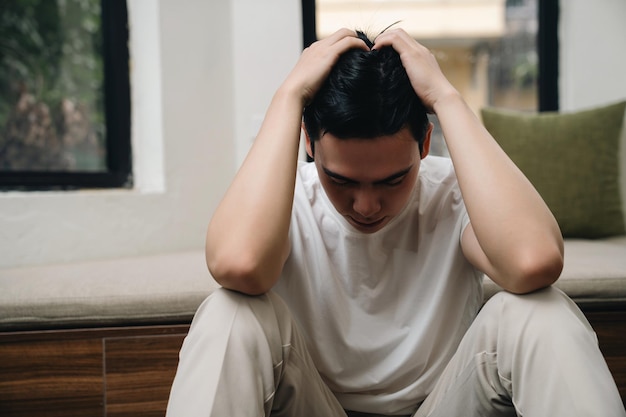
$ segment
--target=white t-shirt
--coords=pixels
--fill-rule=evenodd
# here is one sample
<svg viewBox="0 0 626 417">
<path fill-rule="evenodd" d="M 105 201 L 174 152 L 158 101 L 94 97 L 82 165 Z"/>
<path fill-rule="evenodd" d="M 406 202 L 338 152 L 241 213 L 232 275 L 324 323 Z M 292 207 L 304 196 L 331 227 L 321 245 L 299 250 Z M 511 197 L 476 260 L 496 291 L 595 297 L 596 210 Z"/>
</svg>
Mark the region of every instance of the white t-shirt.
<svg viewBox="0 0 626 417">
<path fill-rule="evenodd" d="M 323 189 L 313 163 L 300 163 L 298 170 L 290 231 L 291 251 L 275 290 L 287 303 L 304 336 L 317 369 L 345 409 L 372 413 L 411 414 L 429 393 L 476 314 L 482 302 L 482 275 L 463 256 L 460 244 L 461 233 L 469 221 L 451 161 L 447 158 L 429 156 L 422 161 L 416 186 L 410 200 L 401 213 L 382 229 L 372 234 L 362 234 L 354 228 L 335 210 Z"/>
</svg>

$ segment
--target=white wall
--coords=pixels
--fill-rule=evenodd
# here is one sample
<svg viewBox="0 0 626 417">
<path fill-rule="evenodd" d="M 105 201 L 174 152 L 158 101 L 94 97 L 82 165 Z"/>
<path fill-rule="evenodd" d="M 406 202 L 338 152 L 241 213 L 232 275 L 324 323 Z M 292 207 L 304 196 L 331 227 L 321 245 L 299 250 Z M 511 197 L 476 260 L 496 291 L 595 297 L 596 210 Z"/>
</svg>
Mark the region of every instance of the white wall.
<svg viewBox="0 0 626 417">
<path fill-rule="evenodd" d="M 626 0 L 560 0 L 561 14 L 559 31 L 560 53 L 560 108 L 565 111 L 582 109 L 626 99 Z"/>
<path fill-rule="evenodd" d="M 206 223 L 249 146 L 272 94 L 298 57 L 301 43 L 300 0 L 162 0 L 158 1 L 128 0 L 130 8 L 133 98 L 133 141 L 137 182 L 137 189 L 66 192 L 0 193 L 0 268 L 28 265 L 132 256 L 203 248 Z M 626 49 L 622 44 L 626 37 L 626 3 L 622 0 L 563 0 L 561 6 L 561 105 L 564 111 L 626 98 Z"/>
<path fill-rule="evenodd" d="M 300 2 L 296 0 L 275 0 L 260 2 L 253 0 L 128 0 L 131 32 L 132 86 L 134 167 L 137 186 L 134 190 L 101 190 L 68 192 L 0 193 L 0 268 L 141 255 L 202 248 L 208 219 L 234 173 L 239 160 L 236 141 L 249 143 L 255 116 L 262 115 L 274 89 L 299 55 L 301 42 Z"/>
<path fill-rule="evenodd" d="M 300 0 L 232 0 L 233 20 L 232 26 L 234 45 L 233 51 L 234 57 L 233 64 L 235 111 L 235 163 L 238 167 L 243 160 L 260 127 L 267 107 L 275 91 L 295 64 L 302 50 L 302 22 Z"/>
</svg>

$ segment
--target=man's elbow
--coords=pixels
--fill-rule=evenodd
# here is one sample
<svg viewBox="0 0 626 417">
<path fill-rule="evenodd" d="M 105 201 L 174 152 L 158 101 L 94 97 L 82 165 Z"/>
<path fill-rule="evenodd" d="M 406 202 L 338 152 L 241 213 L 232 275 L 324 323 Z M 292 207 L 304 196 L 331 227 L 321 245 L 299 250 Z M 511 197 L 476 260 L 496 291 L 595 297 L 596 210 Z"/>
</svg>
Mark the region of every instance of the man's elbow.
<svg viewBox="0 0 626 417">
<path fill-rule="evenodd" d="M 221 285 L 222 287 L 249 295 L 260 295 L 265 293 L 271 289 L 275 281 L 270 278 L 268 272 L 262 270 L 258 264 L 250 260 L 246 260 L 241 254 L 233 259 L 229 259 L 214 257 L 210 257 L 207 253 L 207 264 L 209 271 L 217 283 Z"/>
<path fill-rule="evenodd" d="M 564 263 L 562 251 L 556 250 L 551 253 L 546 252 L 527 257 L 519 262 L 516 268 L 516 272 L 508 290 L 517 294 L 523 294 L 532 292 L 549 286 L 555 283 L 561 275 Z"/>
</svg>

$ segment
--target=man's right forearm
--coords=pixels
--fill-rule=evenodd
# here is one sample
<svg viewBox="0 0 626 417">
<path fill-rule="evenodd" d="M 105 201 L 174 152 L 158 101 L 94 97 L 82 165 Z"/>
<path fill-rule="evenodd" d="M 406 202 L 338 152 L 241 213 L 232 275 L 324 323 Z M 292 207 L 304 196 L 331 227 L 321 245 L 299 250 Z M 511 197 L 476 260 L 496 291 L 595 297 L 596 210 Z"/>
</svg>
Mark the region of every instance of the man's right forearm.
<svg viewBox="0 0 626 417">
<path fill-rule="evenodd" d="M 206 253 L 207 264 L 214 278 L 224 287 L 250 294 L 264 293 L 272 287 L 278 278 L 289 252 L 288 235 L 294 191 L 302 112 L 302 103 L 298 95 L 282 87 L 272 99 L 262 126 L 249 153 L 211 219 L 207 232 Z"/>
<path fill-rule="evenodd" d="M 207 263 L 215 279 L 224 287 L 251 294 L 260 294 L 270 289 L 277 280 L 289 253 L 288 235 L 295 184 L 298 148 L 303 108 L 313 98 L 341 54 L 352 48 L 369 49 L 353 30 L 341 29 L 332 35 L 313 44 L 304 50 L 296 65 L 272 99 L 264 121 L 254 144 L 222 201 L 219 205 L 208 227 L 206 251 Z"/>
</svg>

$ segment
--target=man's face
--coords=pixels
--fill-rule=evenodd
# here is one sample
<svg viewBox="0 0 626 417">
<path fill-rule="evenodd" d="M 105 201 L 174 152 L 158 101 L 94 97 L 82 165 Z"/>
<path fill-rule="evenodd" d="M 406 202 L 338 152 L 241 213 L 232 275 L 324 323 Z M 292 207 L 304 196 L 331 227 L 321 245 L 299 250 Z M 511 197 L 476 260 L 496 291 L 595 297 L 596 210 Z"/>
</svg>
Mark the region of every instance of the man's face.
<svg viewBox="0 0 626 417">
<path fill-rule="evenodd" d="M 339 139 L 330 134 L 324 134 L 315 144 L 315 162 L 322 185 L 335 208 L 350 224 L 363 233 L 373 233 L 383 228 L 405 207 L 417 180 L 421 159 L 427 155 L 430 136 L 430 129 L 425 142 L 423 155 L 420 155 L 418 144 L 408 129 L 403 129 L 396 134 L 369 139 Z M 310 141 L 307 139 L 307 150 L 311 153 Z"/>
</svg>

